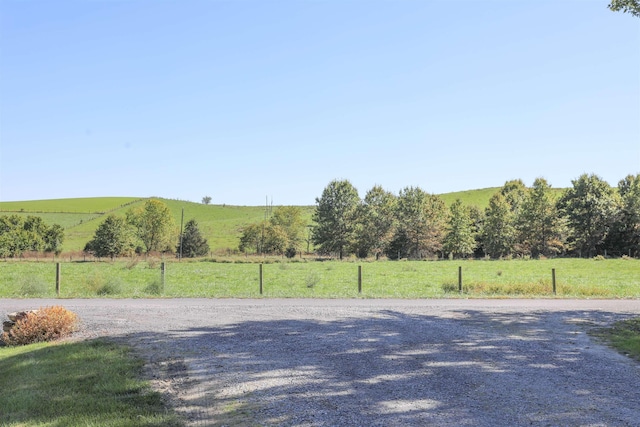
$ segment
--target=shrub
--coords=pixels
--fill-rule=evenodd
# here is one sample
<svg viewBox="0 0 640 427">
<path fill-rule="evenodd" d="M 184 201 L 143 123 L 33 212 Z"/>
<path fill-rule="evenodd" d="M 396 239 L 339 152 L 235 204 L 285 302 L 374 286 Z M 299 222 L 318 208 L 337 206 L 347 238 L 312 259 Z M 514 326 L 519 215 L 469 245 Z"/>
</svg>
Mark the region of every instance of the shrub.
<svg viewBox="0 0 640 427">
<path fill-rule="evenodd" d="M 2 341 L 8 345 L 23 345 L 40 342 L 55 340 L 69 335 L 76 330 L 78 319 L 76 314 L 60 306 L 45 307 L 35 312 L 30 312 L 18 320 L 9 332 L 4 332 L 2 336 Z"/>
<path fill-rule="evenodd" d="M 290 259 L 295 257 L 297 252 L 295 247 L 288 247 L 285 252 L 285 256 Z"/>
</svg>

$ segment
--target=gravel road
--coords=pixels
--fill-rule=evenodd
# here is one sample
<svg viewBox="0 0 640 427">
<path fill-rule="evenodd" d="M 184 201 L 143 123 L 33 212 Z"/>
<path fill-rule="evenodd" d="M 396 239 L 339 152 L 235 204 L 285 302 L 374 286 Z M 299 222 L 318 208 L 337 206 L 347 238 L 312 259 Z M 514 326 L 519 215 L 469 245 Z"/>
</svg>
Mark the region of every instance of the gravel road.
<svg viewBox="0 0 640 427">
<path fill-rule="evenodd" d="M 106 336 L 130 343 L 148 363 L 146 372 L 156 388 L 164 392 L 192 426 L 256 425 L 279 426 L 640 426 L 640 364 L 612 351 L 587 334 L 590 330 L 640 313 L 640 300 L 241 300 L 183 299 L 125 300 L 0 300 L 0 313 L 59 304 L 78 313 L 83 324 L 76 338 L 85 339 Z"/>
</svg>

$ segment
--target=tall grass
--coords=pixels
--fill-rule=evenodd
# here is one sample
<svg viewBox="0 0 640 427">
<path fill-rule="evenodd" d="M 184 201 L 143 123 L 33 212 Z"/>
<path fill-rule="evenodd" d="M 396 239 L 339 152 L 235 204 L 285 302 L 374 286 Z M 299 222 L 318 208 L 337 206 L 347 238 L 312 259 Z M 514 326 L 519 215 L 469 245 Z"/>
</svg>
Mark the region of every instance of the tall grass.
<svg viewBox="0 0 640 427">
<path fill-rule="evenodd" d="M 282 260 L 275 262 L 266 258 L 263 267 L 263 297 L 342 298 L 442 298 L 475 297 L 547 297 L 570 298 L 640 298 L 640 260 L 613 259 L 602 261 L 579 259 L 488 261 L 387 261 L 358 263 L 354 262 Z M 165 261 L 166 270 L 163 284 L 160 269 L 161 261 L 152 259 L 147 261 L 85 262 L 69 262 L 61 264 L 62 276 L 60 296 L 64 298 L 91 298 L 95 297 L 128 298 L 155 297 L 229 297 L 248 298 L 261 297 L 259 290 L 259 265 L 238 259 L 234 262 L 186 261 Z M 51 262 L 29 262 L 8 261 L 0 263 L 0 297 L 55 297 L 55 264 Z M 461 265 L 463 274 L 463 294 L 458 294 L 458 269 Z M 552 269 L 556 269 L 557 295 L 552 294 Z M 358 294 L 358 266 L 362 266 L 362 293 Z"/>
</svg>

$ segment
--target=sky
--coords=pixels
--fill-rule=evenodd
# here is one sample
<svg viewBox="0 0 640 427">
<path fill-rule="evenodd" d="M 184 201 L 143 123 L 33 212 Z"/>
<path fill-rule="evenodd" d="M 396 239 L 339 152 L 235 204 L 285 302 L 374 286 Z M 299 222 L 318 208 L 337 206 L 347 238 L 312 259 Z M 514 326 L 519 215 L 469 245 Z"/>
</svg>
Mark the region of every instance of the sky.
<svg viewBox="0 0 640 427">
<path fill-rule="evenodd" d="M 613 185 L 629 174 L 640 174 L 640 18 L 607 10 L 608 0 L 154 0 L 0 0 L 0 201 L 119 196 L 160 197 L 198 202 L 210 195 L 213 204 L 250 205 L 312 205 L 332 179 L 349 180 L 363 197 L 376 184 L 396 194 L 409 185 L 436 194 L 499 186 L 512 179 L 522 179 L 527 186 L 542 176 L 554 187 L 567 187 L 583 173 L 594 173 Z"/>
</svg>

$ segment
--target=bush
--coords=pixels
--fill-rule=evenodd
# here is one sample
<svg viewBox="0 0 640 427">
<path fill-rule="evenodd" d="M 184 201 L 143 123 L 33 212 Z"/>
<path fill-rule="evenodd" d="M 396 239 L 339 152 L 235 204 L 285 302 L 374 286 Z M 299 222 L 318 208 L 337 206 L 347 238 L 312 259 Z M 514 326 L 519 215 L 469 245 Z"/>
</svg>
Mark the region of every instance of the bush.
<svg viewBox="0 0 640 427">
<path fill-rule="evenodd" d="M 2 336 L 2 341 L 8 345 L 25 345 L 33 343 L 55 340 L 69 335 L 76 330 L 78 319 L 76 314 L 60 306 L 45 307 L 33 312 L 29 312 L 21 318 L 17 320 L 9 332 L 4 332 Z"/>
</svg>

